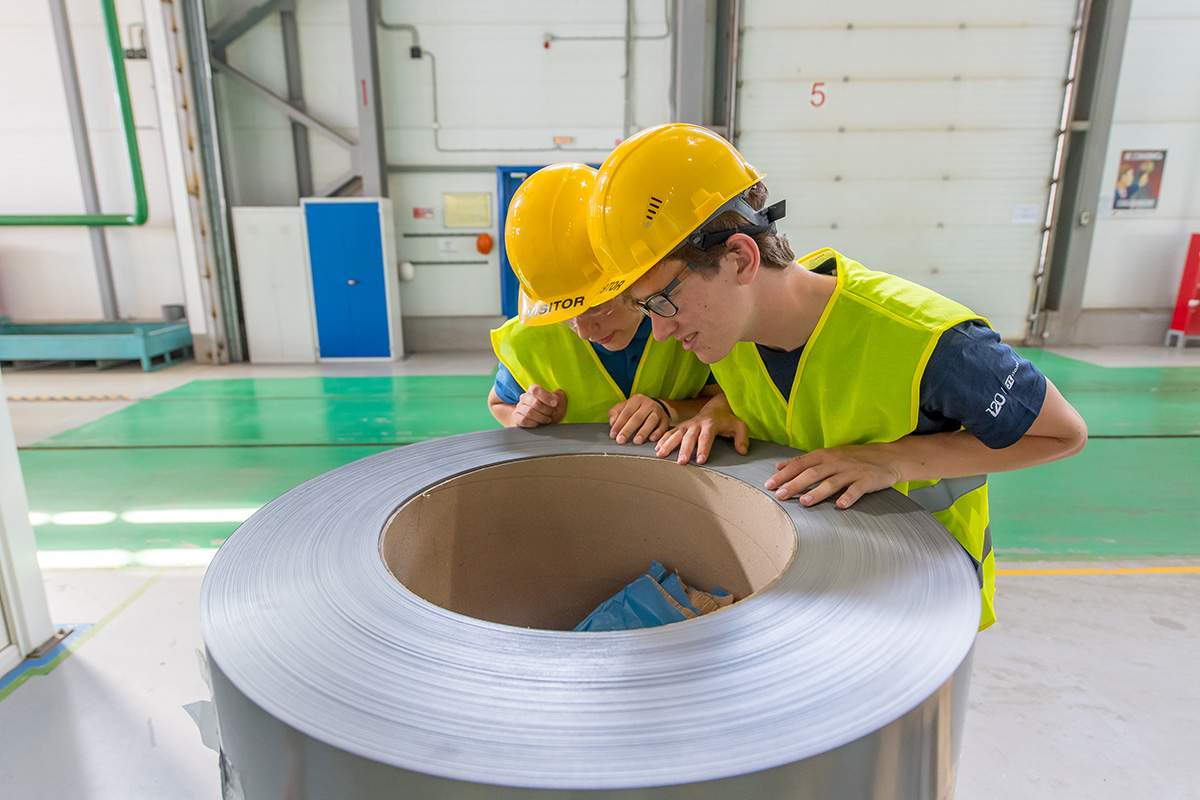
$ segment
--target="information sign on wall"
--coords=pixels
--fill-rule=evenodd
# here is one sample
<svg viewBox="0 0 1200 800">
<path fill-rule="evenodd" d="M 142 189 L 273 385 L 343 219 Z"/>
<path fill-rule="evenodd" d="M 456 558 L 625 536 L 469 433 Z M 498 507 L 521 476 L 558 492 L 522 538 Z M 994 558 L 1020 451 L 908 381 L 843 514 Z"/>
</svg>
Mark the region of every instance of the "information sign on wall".
<svg viewBox="0 0 1200 800">
<path fill-rule="evenodd" d="M 490 201 L 490 193 L 446 193 L 443 195 L 445 204 L 444 225 L 448 227 L 487 227 L 491 226 Z"/>
<path fill-rule="evenodd" d="M 1121 152 L 1121 160 L 1118 168 L 1113 209 L 1152 209 L 1156 208 L 1161 185 L 1167 152 L 1163 150 L 1126 150 Z"/>
</svg>

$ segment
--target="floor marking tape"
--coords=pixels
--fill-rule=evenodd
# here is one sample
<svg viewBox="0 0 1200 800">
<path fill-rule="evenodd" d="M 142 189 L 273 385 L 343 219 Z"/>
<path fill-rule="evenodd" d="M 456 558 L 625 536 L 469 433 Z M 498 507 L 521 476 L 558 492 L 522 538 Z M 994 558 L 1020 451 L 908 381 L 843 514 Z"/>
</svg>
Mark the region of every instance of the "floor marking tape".
<svg viewBox="0 0 1200 800">
<path fill-rule="evenodd" d="M 8 396 L 6 399 L 10 401 L 25 402 L 68 401 L 101 401 L 105 402 L 122 401 L 128 401 L 132 400 L 131 395 L 80 395 L 62 396 L 58 395 L 54 396 Z"/>
<path fill-rule="evenodd" d="M 1060 575 L 1102 575 L 1125 574 L 1183 574 L 1200 573 L 1200 566 L 1181 566 L 1177 567 L 1114 568 L 1072 568 L 1050 569 L 997 569 L 997 575 L 1008 576 Z"/>
<path fill-rule="evenodd" d="M 161 570 L 153 576 L 108 613 L 60 652 L 58 656 L 46 664 L 28 668 L 2 689 L 0 689 L 0 702 L 7 697 L 32 676 L 48 674 L 77 650 L 108 623 L 140 597 L 155 583 L 162 577 L 166 570 Z M 13 671 L 22 670 L 20 664 Z"/>
</svg>

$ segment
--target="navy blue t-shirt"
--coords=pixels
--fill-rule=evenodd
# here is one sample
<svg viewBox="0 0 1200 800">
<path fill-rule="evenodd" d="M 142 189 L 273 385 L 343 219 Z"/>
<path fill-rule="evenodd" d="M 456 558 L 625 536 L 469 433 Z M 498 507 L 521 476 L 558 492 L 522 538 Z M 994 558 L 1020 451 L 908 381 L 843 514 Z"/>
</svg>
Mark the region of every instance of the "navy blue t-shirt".
<svg viewBox="0 0 1200 800">
<path fill-rule="evenodd" d="M 1002 343 L 999 335 L 981 321 L 971 320 L 954 326 L 943 333 L 929 359 L 920 384 L 920 406 L 915 434 L 925 434 L 966 429 L 991 448 L 998 449 L 1013 445 L 1026 433 L 1040 411 L 1046 393 L 1046 378 L 1032 363 L 1019 357 L 1011 347 Z M 782 351 L 756 345 L 772 379 L 785 398 L 789 396 L 803 348 Z"/>
<path fill-rule="evenodd" d="M 602 365 L 626 397 L 630 395 L 639 364 L 652 332 L 651 319 L 644 317 L 629 345 L 619 351 L 611 351 L 596 343 L 590 343 L 600 359 Z M 526 387 L 521 387 L 502 362 L 498 368 L 494 386 L 497 396 L 506 404 L 515 405 L 519 400 Z M 711 384 L 716 381 L 710 374 L 705 384 Z"/>
</svg>

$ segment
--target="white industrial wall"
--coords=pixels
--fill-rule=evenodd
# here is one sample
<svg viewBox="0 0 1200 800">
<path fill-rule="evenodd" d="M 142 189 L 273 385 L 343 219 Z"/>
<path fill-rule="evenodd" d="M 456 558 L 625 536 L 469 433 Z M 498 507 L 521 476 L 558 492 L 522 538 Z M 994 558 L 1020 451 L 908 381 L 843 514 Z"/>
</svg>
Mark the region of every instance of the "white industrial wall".
<svg viewBox="0 0 1200 800">
<path fill-rule="evenodd" d="M 45 0 L 0 0 L 0 214 L 84 214 L 84 204 L 50 15 Z M 123 318 L 161 318 L 161 305 L 184 301 L 149 61 L 125 61 L 149 205 L 148 224 L 138 228 L 107 228 L 107 235 L 118 307 Z M 103 316 L 87 228 L 0 228 L 0 313 L 21 321 L 94 320 Z M 132 212 L 134 204 L 124 141 L 110 68 L 100 3 L 95 0 L 68 0 L 67 4 L 102 211 L 106 213 Z M 128 26 L 143 19 L 139 0 L 116 0 L 123 41 L 128 38 Z"/>
<path fill-rule="evenodd" d="M 435 141 L 431 60 L 410 58 L 411 34 L 377 29 L 387 162 L 421 171 L 393 171 L 388 182 L 397 221 L 398 260 L 416 263 L 413 279 L 401 287 L 405 320 L 424 317 L 497 317 L 501 312 L 498 247 L 486 255 L 477 252 L 472 238 L 437 235 L 463 232 L 444 225 L 444 193 L 486 193 L 492 196 L 490 225 L 471 232 L 488 232 L 497 244 L 502 233 L 495 166 L 534 166 L 570 160 L 599 163 L 625 132 L 625 3 L 540 0 L 505 2 L 380 0 L 385 21 L 416 26 L 422 48 L 436 59 L 439 130 Z M 243 87 L 217 76 L 230 144 L 227 149 L 233 205 L 277 205 L 295 202 L 297 193 L 289 121 Z M 358 87 L 352 73 L 349 16 L 345 0 L 299 0 L 296 13 L 307 112 L 348 137 L 356 139 Z M 670 119 L 670 38 L 660 38 L 666 31 L 664 0 L 639 0 L 635 9 L 634 44 L 632 131 Z M 281 95 L 287 95 L 279 19 L 271 16 L 228 48 L 228 62 Z M 346 150 L 310 132 L 315 187 L 334 182 L 351 168 Z M 210 25 L 237 4 L 225 0 L 210 4 Z M 609 40 L 546 42 L 546 36 L 614 37 Z M 434 208 L 433 218 L 414 217 L 413 209 Z M 555 147 L 555 137 L 572 137 L 573 143 Z"/>
<path fill-rule="evenodd" d="M 228 190 L 227 199 L 231 206 L 280 206 L 298 203 L 289 118 L 240 85 L 217 74 L 216 81 Z M 296 13 L 306 108 L 311 115 L 353 139 L 358 138 L 347 2 L 343 0 L 298 0 Z M 230 45 L 226 55 L 228 62 L 283 98 L 287 96 L 282 41 L 278 14 L 269 16 Z M 350 170 L 348 152 L 318 134 L 309 133 L 315 184 L 318 188 Z M 236 0 L 211 0 L 204 4 L 210 27 L 249 8 L 253 4 Z"/>
<path fill-rule="evenodd" d="M 417 26 L 422 48 L 434 54 L 437 62 L 440 144 L 434 145 L 431 59 L 410 59 L 411 35 L 404 31 L 377 30 L 388 159 L 394 165 L 492 165 L 602 159 L 623 136 L 625 3 L 546 0 L 515 0 L 511 2 L 379 0 L 385 20 Z M 227 153 L 231 161 L 232 205 L 277 205 L 296 196 L 288 119 L 235 82 L 218 78 L 227 128 L 236 136 Z M 349 17 L 346 0 L 298 0 L 296 12 L 307 112 L 350 138 L 356 137 L 358 90 L 352 71 Z M 636 41 L 633 131 L 665 120 L 669 115 L 669 38 L 647 38 Z M 228 47 L 228 61 L 280 95 L 286 95 L 279 17 L 272 15 Z M 335 179 L 350 168 L 343 148 L 311 133 L 316 186 Z M 636 37 L 657 37 L 665 31 L 664 0 L 639 0 L 635 5 Z M 207 5 L 210 25 L 240 6 L 235 0 L 215 0 Z M 545 35 L 614 37 L 603 41 L 555 41 L 545 48 Z M 555 136 L 574 136 L 574 143 L 555 147 Z"/>
<path fill-rule="evenodd" d="M 1083 300 L 1083 309 L 1173 309 L 1191 233 L 1200 233 L 1200 3 L 1195 0 L 1133 0 L 1098 206 Z M 1113 210 L 1113 200 L 1122 150 L 1168 150 L 1156 209 Z"/>
<path fill-rule="evenodd" d="M 987 317 L 1006 339 L 1024 336 L 1039 253 L 1077 5 L 1076 0 L 932 0 L 920 3 L 856 0 L 833 2 L 746 1 L 737 141 L 742 152 L 766 174 L 772 199 L 787 198 L 789 214 L 783 224 L 798 255 L 829 245 L 873 269 L 895 273 L 952 297 Z"/>
</svg>

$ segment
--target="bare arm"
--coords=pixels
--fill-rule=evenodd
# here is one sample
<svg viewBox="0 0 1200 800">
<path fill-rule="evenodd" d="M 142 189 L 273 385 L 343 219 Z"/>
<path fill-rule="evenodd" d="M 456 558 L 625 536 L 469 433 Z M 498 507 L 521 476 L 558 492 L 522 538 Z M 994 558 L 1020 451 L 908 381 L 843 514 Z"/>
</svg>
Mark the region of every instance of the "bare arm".
<svg viewBox="0 0 1200 800">
<path fill-rule="evenodd" d="M 1000 449 L 990 449 L 968 431 L 906 436 L 894 442 L 824 448 L 776 465 L 779 472 L 765 483 L 781 500 L 799 494 L 802 505 L 813 505 L 839 492 L 838 507 L 848 508 L 864 494 L 881 490 L 901 481 L 930 480 L 1014 470 L 1042 464 L 1074 455 L 1084 448 L 1087 438 L 1086 423 L 1047 378 L 1045 396 L 1041 410 L 1025 435 L 1013 445 Z"/>
<path fill-rule="evenodd" d="M 489 393 L 487 401 L 489 410 L 496 420 L 506 427 L 513 427 L 512 416 L 515 405 L 504 403 L 493 388 Z"/>
</svg>

